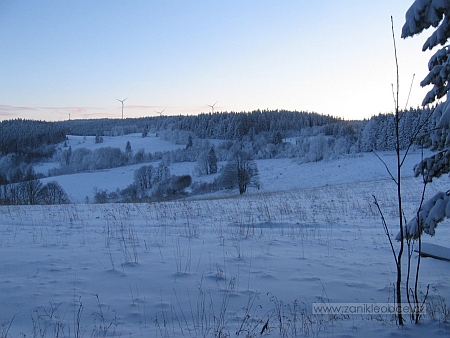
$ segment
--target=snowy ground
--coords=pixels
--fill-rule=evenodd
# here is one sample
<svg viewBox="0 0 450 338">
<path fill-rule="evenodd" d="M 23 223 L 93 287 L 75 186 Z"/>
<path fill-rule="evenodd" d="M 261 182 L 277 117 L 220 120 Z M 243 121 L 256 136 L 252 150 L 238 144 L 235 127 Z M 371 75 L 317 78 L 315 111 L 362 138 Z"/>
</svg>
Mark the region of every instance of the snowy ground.
<svg viewBox="0 0 450 338">
<path fill-rule="evenodd" d="M 427 258 L 422 260 L 420 288 L 425 294 L 428 284 L 427 314 L 420 325 L 409 324 L 400 329 L 391 316 L 361 315 L 337 316 L 312 314 L 312 303 L 386 303 L 394 300 L 395 265 L 377 210 L 374 206 L 372 194 L 378 197 L 392 233 L 396 234 L 395 189 L 382 164 L 372 153 L 363 156 L 336 161 L 298 165 L 290 160 L 274 160 L 258 161 L 263 189 L 243 196 L 146 204 L 123 204 L 105 205 L 77 204 L 58 206 L 0 207 L 0 289 L 2 309 L 0 313 L 0 337 L 92 337 L 115 336 L 171 337 L 228 336 L 263 336 L 378 337 L 382 336 L 409 337 L 427 336 L 446 337 L 450 332 L 448 323 L 450 287 L 450 263 Z M 98 188 L 114 190 L 121 182 L 131 183 L 132 168 L 120 168 L 96 173 L 81 174 L 74 179 L 60 182 L 72 197 L 84 198 L 96 181 Z M 421 155 L 416 152 L 405 165 L 404 193 L 406 217 L 413 217 L 421 192 L 420 181 L 407 174 Z M 435 238 L 423 237 L 426 242 L 448 246 L 450 231 L 446 224 L 440 224 Z M 428 195 L 447 187 L 445 178 L 429 187 Z M 170 168 L 174 174 L 190 168 L 181 166 Z M 382 153 L 385 162 L 394 160 L 391 153 Z"/>
<path fill-rule="evenodd" d="M 256 160 L 261 182 L 261 190 L 256 192 L 269 192 L 321 187 L 329 185 L 346 184 L 357 182 L 380 180 L 390 180 L 384 165 L 373 153 L 363 153 L 355 157 L 327 162 L 298 164 L 294 159 L 280 159 Z M 135 170 L 143 165 L 157 166 L 156 162 L 148 163 L 84 173 L 45 178 L 41 182 L 57 181 L 67 193 L 72 202 L 84 204 L 86 200 L 93 201 L 94 188 L 111 191 L 118 189 L 124 189 L 133 182 L 133 175 Z M 198 177 L 193 173 L 197 162 L 173 163 L 170 167 L 171 174 L 179 175 L 190 174 L 194 181 L 212 180 L 214 175 Z M 404 163 L 404 175 L 410 179 L 413 175 L 412 167 L 421 156 L 419 153 L 413 153 Z M 396 159 L 392 152 L 385 152 L 380 154 L 384 161 L 393 167 Z M 224 192 L 217 194 L 223 196 Z M 420 178 L 415 180 L 420 183 Z M 219 162 L 219 166 L 225 164 Z M 255 193 L 250 189 L 250 193 Z"/>
<path fill-rule="evenodd" d="M 140 149 L 144 149 L 146 153 L 153 153 L 158 151 L 163 152 L 185 147 L 185 145 L 176 145 L 171 142 L 162 140 L 154 134 L 150 133 L 147 137 L 143 138 L 141 133 L 134 133 L 121 136 L 103 136 L 103 142 L 99 143 L 95 143 L 95 136 L 85 136 L 69 135 L 68 138 L 67 145 L 72 147 L 72 152 L 79 148 L 86 148 L 92 150 L 107 146 L 114 148 L 120 148 L 124 152 L 126 145 L 129 140 L 132 150 L 136 151 Z"/>
</svg>

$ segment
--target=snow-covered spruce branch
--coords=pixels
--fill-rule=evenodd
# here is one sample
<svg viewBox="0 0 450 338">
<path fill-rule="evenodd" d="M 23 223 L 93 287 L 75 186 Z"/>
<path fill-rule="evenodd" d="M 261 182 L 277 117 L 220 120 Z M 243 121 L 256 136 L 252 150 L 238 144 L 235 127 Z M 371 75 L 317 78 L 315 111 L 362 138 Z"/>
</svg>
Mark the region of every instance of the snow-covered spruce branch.
<svg viewBox="0 0 450 338">
<path fill-rule="evenodd" d="M 424 177 L 424 181 L 428 182 L 432 182 L 432 178 L 437 178 L 441 176 L 450 172 L 450 149 L 446 149 L 436 153 L 431 156 L 424 159 L 414 166 L 414 174 L 417 178 L 420 175 Z"/>
<path fill-rule="evenodd" d="M 405 18 L 405 23 L 402 29 L 402 38 L 412 37 L 431 27 L 435 28 L 434 32 L 430 35 L 423 46 L 422 51 L 430 50 L 441 45 L 430 59 L 428 65 L 429 74 L 419 83 L 423 87 L 429 85 L 433 86 L 423 100 L 423 105 L 430 104 L 447 95 L 447 100 L 437 105 L 433 114 L 436 129 L 432 132 L 430 137 L 433 151 L 438 151 L 434 155 L 424 159 L 413 168 L 416 176 L 422 175 L 424 183 L 431 182 L 434 177 L 438 177 L 450 172 L 450 103 L 449 99 L 450 85 L 450 52 L 448 42 L 450 38 L 450 2 L 439 0 L 416 0 L 407 11 Z M 450 193 L 439 192 L 420 207 L 415 218 L 406 224 L 405 228 L 400 228 L 400 233 L 396 236 L 396 240 L 403 240 L 403 234 L 407 238 L 418 239 L 423 232 L 433 236 L 437 225 L 445 218 L 450 216 Z"/>
<path fill-rule="evenodd" d="M 405 225 L 403 234 L 406 239 L 417 239 L 424 232 L 429 235 L 434 236 L 437 225 L 446 218 L 450 218 L 450 191 L 446 192 L 439 192 L 430 199 L 426 201 L 420 209 L 417 216 Z M 397 241 L 401 240 L 401 235 L 399 231 L 395 238 Z M 418 228 L 420 223 L 420 229 Z"/>
</svg>

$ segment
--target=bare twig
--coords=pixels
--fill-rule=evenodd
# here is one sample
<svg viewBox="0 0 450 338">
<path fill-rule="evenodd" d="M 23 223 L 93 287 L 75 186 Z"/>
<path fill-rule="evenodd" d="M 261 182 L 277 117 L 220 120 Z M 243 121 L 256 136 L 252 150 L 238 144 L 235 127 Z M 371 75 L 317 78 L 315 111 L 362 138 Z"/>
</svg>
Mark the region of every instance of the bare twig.
<svg viewBox="0 0 450 338">
<path fill-rule="evenodd" d="M 388 227 L 383 213 L 377 199 L 375 195 L 372 195 L 374 199 L 374 204 L 376 205 L 381 217 L 384 230 L 386 235 L 388 239 L 392 250 L 396 265 L 398 265 L 398 262 L 395 250 L 389 229 Z"/>
<path fill-rule="evenodd" d="M 401 170 L 400 147 L 399 122 L 399 108 L 398 104 L 399 90 L 399 71 L 395 36 L 394 31 L 394 23 L 392 15 L 391 18 L 391 25 L 396 67 L 397 87 L 395 105 L 395 128 L 396 144 L 397 170 L 397 194 L 399 218 L 400 240 L 400 248 L 398 252 L 396 260 L 397 273 L 396 290 L 397 288 L 396 297 L 397 305 L 400 305 L 402 301 L 401 290 L 402 270 L 402 266 L 401 262 L 404 248 L 404 242 L 403 221 L 402 212 L 403 208 L 402 205 L 401 182 Z M 404 323 L 401 306 L 397 306 L 397 316 L 399 325 L 403 325 Z"/>
<path fill-rule="evenodd" d="M 384 165 L 389 175 L 393 181 L 397 184 L 398 184 L 397 179 L 394 177 L 385 161 L 374 151 L 372 149 L 372 151 L 377 157 Z"/>
<path fill-rule="evenodd" d="M 405 105 L 405 109 L 406 111 L 409 102 L 411 91 L 412 93 L 412 88 L 415 76 L 415 75 L 414 73 L 411 81 L 411 83 L 410 88 L 408 94 L 407 100 Z"/>
</svg>

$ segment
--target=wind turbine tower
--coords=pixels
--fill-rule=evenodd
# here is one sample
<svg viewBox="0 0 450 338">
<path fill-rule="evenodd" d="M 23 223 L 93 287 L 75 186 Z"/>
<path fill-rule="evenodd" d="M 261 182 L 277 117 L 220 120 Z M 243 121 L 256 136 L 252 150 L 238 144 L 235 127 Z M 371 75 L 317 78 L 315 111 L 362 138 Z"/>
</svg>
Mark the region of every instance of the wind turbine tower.
<svg viewBox="0 0 450 338">
<path fill-rule="evenodd" d="M 122 107 L 122 120 L 123 118 L 124 104 L 124 102 L 127 98 L 123 99 L 124 100 L 117 99 L 120 103 L 121 101 Z"/>
<path fill-rule="evenodd" d="M 71 114 L 73 113 L 73 110 L 72 110 L 68 113 L 64 113 L 62 114 L 68 115 L 68 119 L 70 122 L 71 118 Z"/>
<path fill-rule="evenodd" d="M 205 104 L 210 107 L 211 107 L 212 113 L 214 113 L 214 107 L 217 103 L 219 101 L 216 101 L 213 105 Z"/>
</svg>

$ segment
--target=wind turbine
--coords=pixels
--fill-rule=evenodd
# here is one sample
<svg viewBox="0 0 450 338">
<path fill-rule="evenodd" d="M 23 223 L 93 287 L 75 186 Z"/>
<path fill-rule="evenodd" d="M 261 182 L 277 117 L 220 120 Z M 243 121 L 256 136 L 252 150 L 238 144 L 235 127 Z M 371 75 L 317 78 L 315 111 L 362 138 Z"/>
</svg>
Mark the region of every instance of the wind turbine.
<svg viewBox="0 0 450 338">
<path fill-rule="evenodd" d="M 123 115 L 124 105 L 124 101 L 128 98 L 126 98 L 122 100 L 118 99 L 117 100 L 122 103 L 122 118 L 123 120 Z"/>
<path fill-rule="evenodd" d="M 163 116 L 162 113 L 166 110 L 164 109 L 161 111 L 154 111 L 157 113 L 161 116 Z"/>
<path fill-rule="evenodd" d="M 64 113 L 62 114 L 68 115 L 69 119 L 68 117 L 69 122 L 71 119 L 71 113 L 74 111 L 72 110 L 68 113 Z"/>
<path fill-rule="evenodd" d="M 211 107 L 212 111 L 213 114 L 214 112 L 214 106 L 216 105 L 218 101 L 216 101 L 213 105 L 205 104 L 210 107 Z"/>
</svg>

